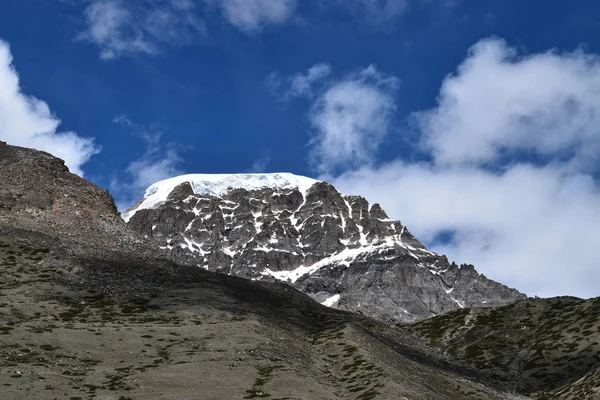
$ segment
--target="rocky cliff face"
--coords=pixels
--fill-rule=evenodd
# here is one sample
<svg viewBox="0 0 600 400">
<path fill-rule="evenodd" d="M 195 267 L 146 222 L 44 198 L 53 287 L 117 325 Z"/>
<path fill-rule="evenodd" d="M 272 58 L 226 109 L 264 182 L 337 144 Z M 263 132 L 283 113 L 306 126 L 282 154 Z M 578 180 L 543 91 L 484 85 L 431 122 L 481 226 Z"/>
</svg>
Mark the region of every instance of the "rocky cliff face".
<svg viewBox="0 0 600 400">
<path fill-rule="evenodd" d="M 378 204 L 370 205 L 364 197 L 343 195 L 330 184 L 288 174 L 244 175 L 192 175 L 175 178 L 151 186 L 142 200 L 124 215 L 130 227 L 156 241 L 178 261 L 197 265 L 206 269 L 256 280 L 278 280 L 287 282 L 327 306 L 357 312 L 389 322 L 412 322 L 461 308 L 484 307 L 503 305 L 525 298 L 523 294 L 491 280 L 480 274 L 470 265 L 459 266 L 449 263 L 446 257 L 427 250 L 399 221 L 390 219 Z"/>
</svg>

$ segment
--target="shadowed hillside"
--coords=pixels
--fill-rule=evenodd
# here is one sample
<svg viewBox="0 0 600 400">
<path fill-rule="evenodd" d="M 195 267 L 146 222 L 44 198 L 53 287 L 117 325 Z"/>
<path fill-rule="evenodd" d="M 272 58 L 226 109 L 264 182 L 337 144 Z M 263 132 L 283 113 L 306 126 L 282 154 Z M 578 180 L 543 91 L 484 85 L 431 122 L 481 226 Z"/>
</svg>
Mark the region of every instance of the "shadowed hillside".
<svg viewBox="0 0 600 400">
<path fill-rule="evenodd" d="M 446 354 L 460 359 L 468 365 L 495 376 L 497 380 L 515 383 L 521 393 L 532 393 L 542 399 L 589 399 L 600 398 L 600 383 L 598 372 L 600 368 L 600 298 L 585 300 L 569 297 L 545 299 L 530 299 L 507 306 L 492 309 L 462 310 L 453 312 L 405 327 L 421 337 L 428 343 L 440 349 Z"/>
</svg>

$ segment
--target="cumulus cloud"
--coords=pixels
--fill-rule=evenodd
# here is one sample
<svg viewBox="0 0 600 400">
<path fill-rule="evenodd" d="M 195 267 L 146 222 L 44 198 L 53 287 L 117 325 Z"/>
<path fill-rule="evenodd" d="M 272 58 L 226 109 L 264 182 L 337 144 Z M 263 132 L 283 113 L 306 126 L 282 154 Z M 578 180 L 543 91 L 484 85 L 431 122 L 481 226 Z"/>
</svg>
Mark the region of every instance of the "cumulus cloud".
<svg viewBox="0 0 600 400">
<path fill-rule="evenodd" d="M 489 39 L 481 41 L 470 49 L 468 58 L 458 69 L 456 73 L 448 76 L 442 84 L 437 108 L 417 115 L 424 137 L 424 143 L 432 152 L 437 162 L 449 164 L 493 162 L 499 158 L 518 151 L 534 152 L 541 156 L 555 156 L 570 157 L 575 154 L 574 161 L 587 164 L 596 160 L 600 145 L 600 57 L 579 51 L 562 54 L 556 51 L 523 56 L 500 39 Z"/>
<path fill-rule="evenodd" d="M 332 78 L 332 67 L 326 63 L 317 63 L 305 72 L 283 77 L 276 72 L 269 75 L 266 81 L 268 87 L 279 100 L 287 101 L 296 98 L 302 98 L 312 102 L 309 118 L 311 126 L 310 155 L 312 169 L 322 174 L 332 175 L 346 169 L 370 164 L 374 159 L 379 146 L 388 133 L 395 108 L 395 95 L 400 83 L 399 79 L 381 72 L 373 65 L 359 71 L 340 78 Z"/>
<path fill-rule="evenodd" d="M 314 167 L 320 173 L 334 173 L 341 168 L 357 167 L 372 162 L 376 151 L 388 132 L 390 123 L 395 107 L 394 95 L 399 85 L 399 79 L 381 74 L 374 65 L 333 83 L 322 92 L 313 105 L 310 114 L 310 121 L 313 128 L 311 155 Z"/>
<path fill-rule="evenodd" d="M 332 182 L 345 192 L 366 194 L 372 201 L 381 202 L 392 216 L 402 219 L 416 235 L 439 251 L 460 262 L 474 263 L 479 270 L 489 276 L 533 295 L 547 296 L 568 294 L 589 297 L 599 295 L 597 283 L 600 279 L 600 238 L 596 232 L 600 217 L 600 188 L 596 178 L 599 169 L 593 163 L 600 135 L 596 109 L 600 98 L 599 82 L 600 66 L 597 56 L 578 51 L 570 53 L 549 52 L 525 55 L 498 39 L 485 39 L 471 48 L 465 61 L 443 82 L 436 108 L 414 115 L 422 134 L 425 163 L 407 163 L 400 160 L 382 165 L 361 167 L 337 176 Z"/>
<path fill-rule="evenodd" d="M 161 139 L 167 128 L 156 123 L 148 127 L 134 123 L 125 115 L 119 115 L 113 119 L 113 122 L 129 130 L 144 143 L 144 151 L 139 157 L 128 164 L 123 174 L 113 179 L 110 184 L 111 191 L 116 198 L 117 205 L 120 211 L 123 211 L 132 205 L 132 203 L 142 197 L 146 188 L 158 181 L 183 174 L 180 166 L 183 160 L 181 156 L 181 147 L 173 143 L 162 144 Z"/>
<path fill-rule="evenodd" d="M 156 54 L 165 46 L 175 46 L 188 44 L 205 33 L 205 26 L 196 9 L 195 2 L 188 0 L 142 0 L 138 1 L 110 0 L 93 0 L 85 10 L 86 29 L 79 34 L 78 38 L 95 44 L 101 48 L 101 59 L 112 59 L 124 56 L 139 54 Z"/>
<path fill-rule="evenodd" d="M 250 34 L 261 31 L 265 25 L 272 24 L 281 24 L 288 20 L 293 14 L 296 8 L 296 0 L 205 0 L 212 4 L 218 4 L 228 22 L 245 32 Z"/>
<path fill-rule="evenodd" d="M 61 122 L 56 116 L 52 114 L 49 107 L 45 102 L 34 97 L 23 93 L 20 87 L 19 77 L 13 64 L 13 58 L 8 44 L 0 39 L 0 139 L 12 145 L 34 148 L 48 152 L 64 160 L 66 164 L 72 172 L 83 176 L 82 166 L 89 160 L 91 156 L 99 152 L 100 148 L 95 145 L 93 139 L 79 136 L 73 132 L 59 132 L 58 128 Z"/>
</svg>

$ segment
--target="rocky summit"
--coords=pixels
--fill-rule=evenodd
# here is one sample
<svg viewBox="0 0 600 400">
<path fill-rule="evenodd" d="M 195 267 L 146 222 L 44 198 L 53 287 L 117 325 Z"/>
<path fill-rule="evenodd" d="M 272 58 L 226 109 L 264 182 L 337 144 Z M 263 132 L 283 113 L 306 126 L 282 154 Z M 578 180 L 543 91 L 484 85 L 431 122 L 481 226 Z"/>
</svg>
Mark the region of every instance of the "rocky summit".
<svg viewBox="0 0 600 400">
<path fill-rule="evenodd" d="M 255 280 L 287 282 L 326 306 L 355 312 L 387 322 L 413 322 L 461 308 L 493 307 L 512 303 L 526 296 L 478 273 L 472 265 L 456 265 L 443 256 L 430 251 L 417 240 L 401 222 L 390 218 L 379 204 L 371 204 L 362 196 L 344 195 L 328 183 L 290 174 L 274 174 L 202 175 L 186 175 L 159 182 L 149 187 L 144 197 L 123 215 L 129 226 L 147 238 L 152 238 L 178 262 L 195 265 L 209 270 Z"/>
</svg>

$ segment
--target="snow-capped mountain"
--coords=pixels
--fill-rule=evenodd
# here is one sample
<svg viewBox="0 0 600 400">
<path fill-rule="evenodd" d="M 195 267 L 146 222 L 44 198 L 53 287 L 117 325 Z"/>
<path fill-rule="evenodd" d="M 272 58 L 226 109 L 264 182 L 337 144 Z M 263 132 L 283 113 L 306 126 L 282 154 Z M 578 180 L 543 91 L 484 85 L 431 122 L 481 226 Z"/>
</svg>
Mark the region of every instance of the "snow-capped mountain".
<svg viewBox="0 0 600 400">
<path fill-rule="evenodd" d="M 272 174 L 184 175 L 159 182 L 149 187 L 143 199 L 123 215 L 130 226 L 139 232 L 154 239 L 177 260 L 195 264 L 206 269 L 256 280 L 278 280 L 287 282 L 328 306 L 358 312 L 391 322 L 411 322 L 460 308 L 496 306 L 513 302 L 526 296 L 475 272 L 474 266 L 450 264 L 446 257 L 427 250 L 399 221 L 390 219 L 378 204 L 371 205 L 361 196 L 343 195 L 328 183 L 286 173 Z"/>
</svg>

